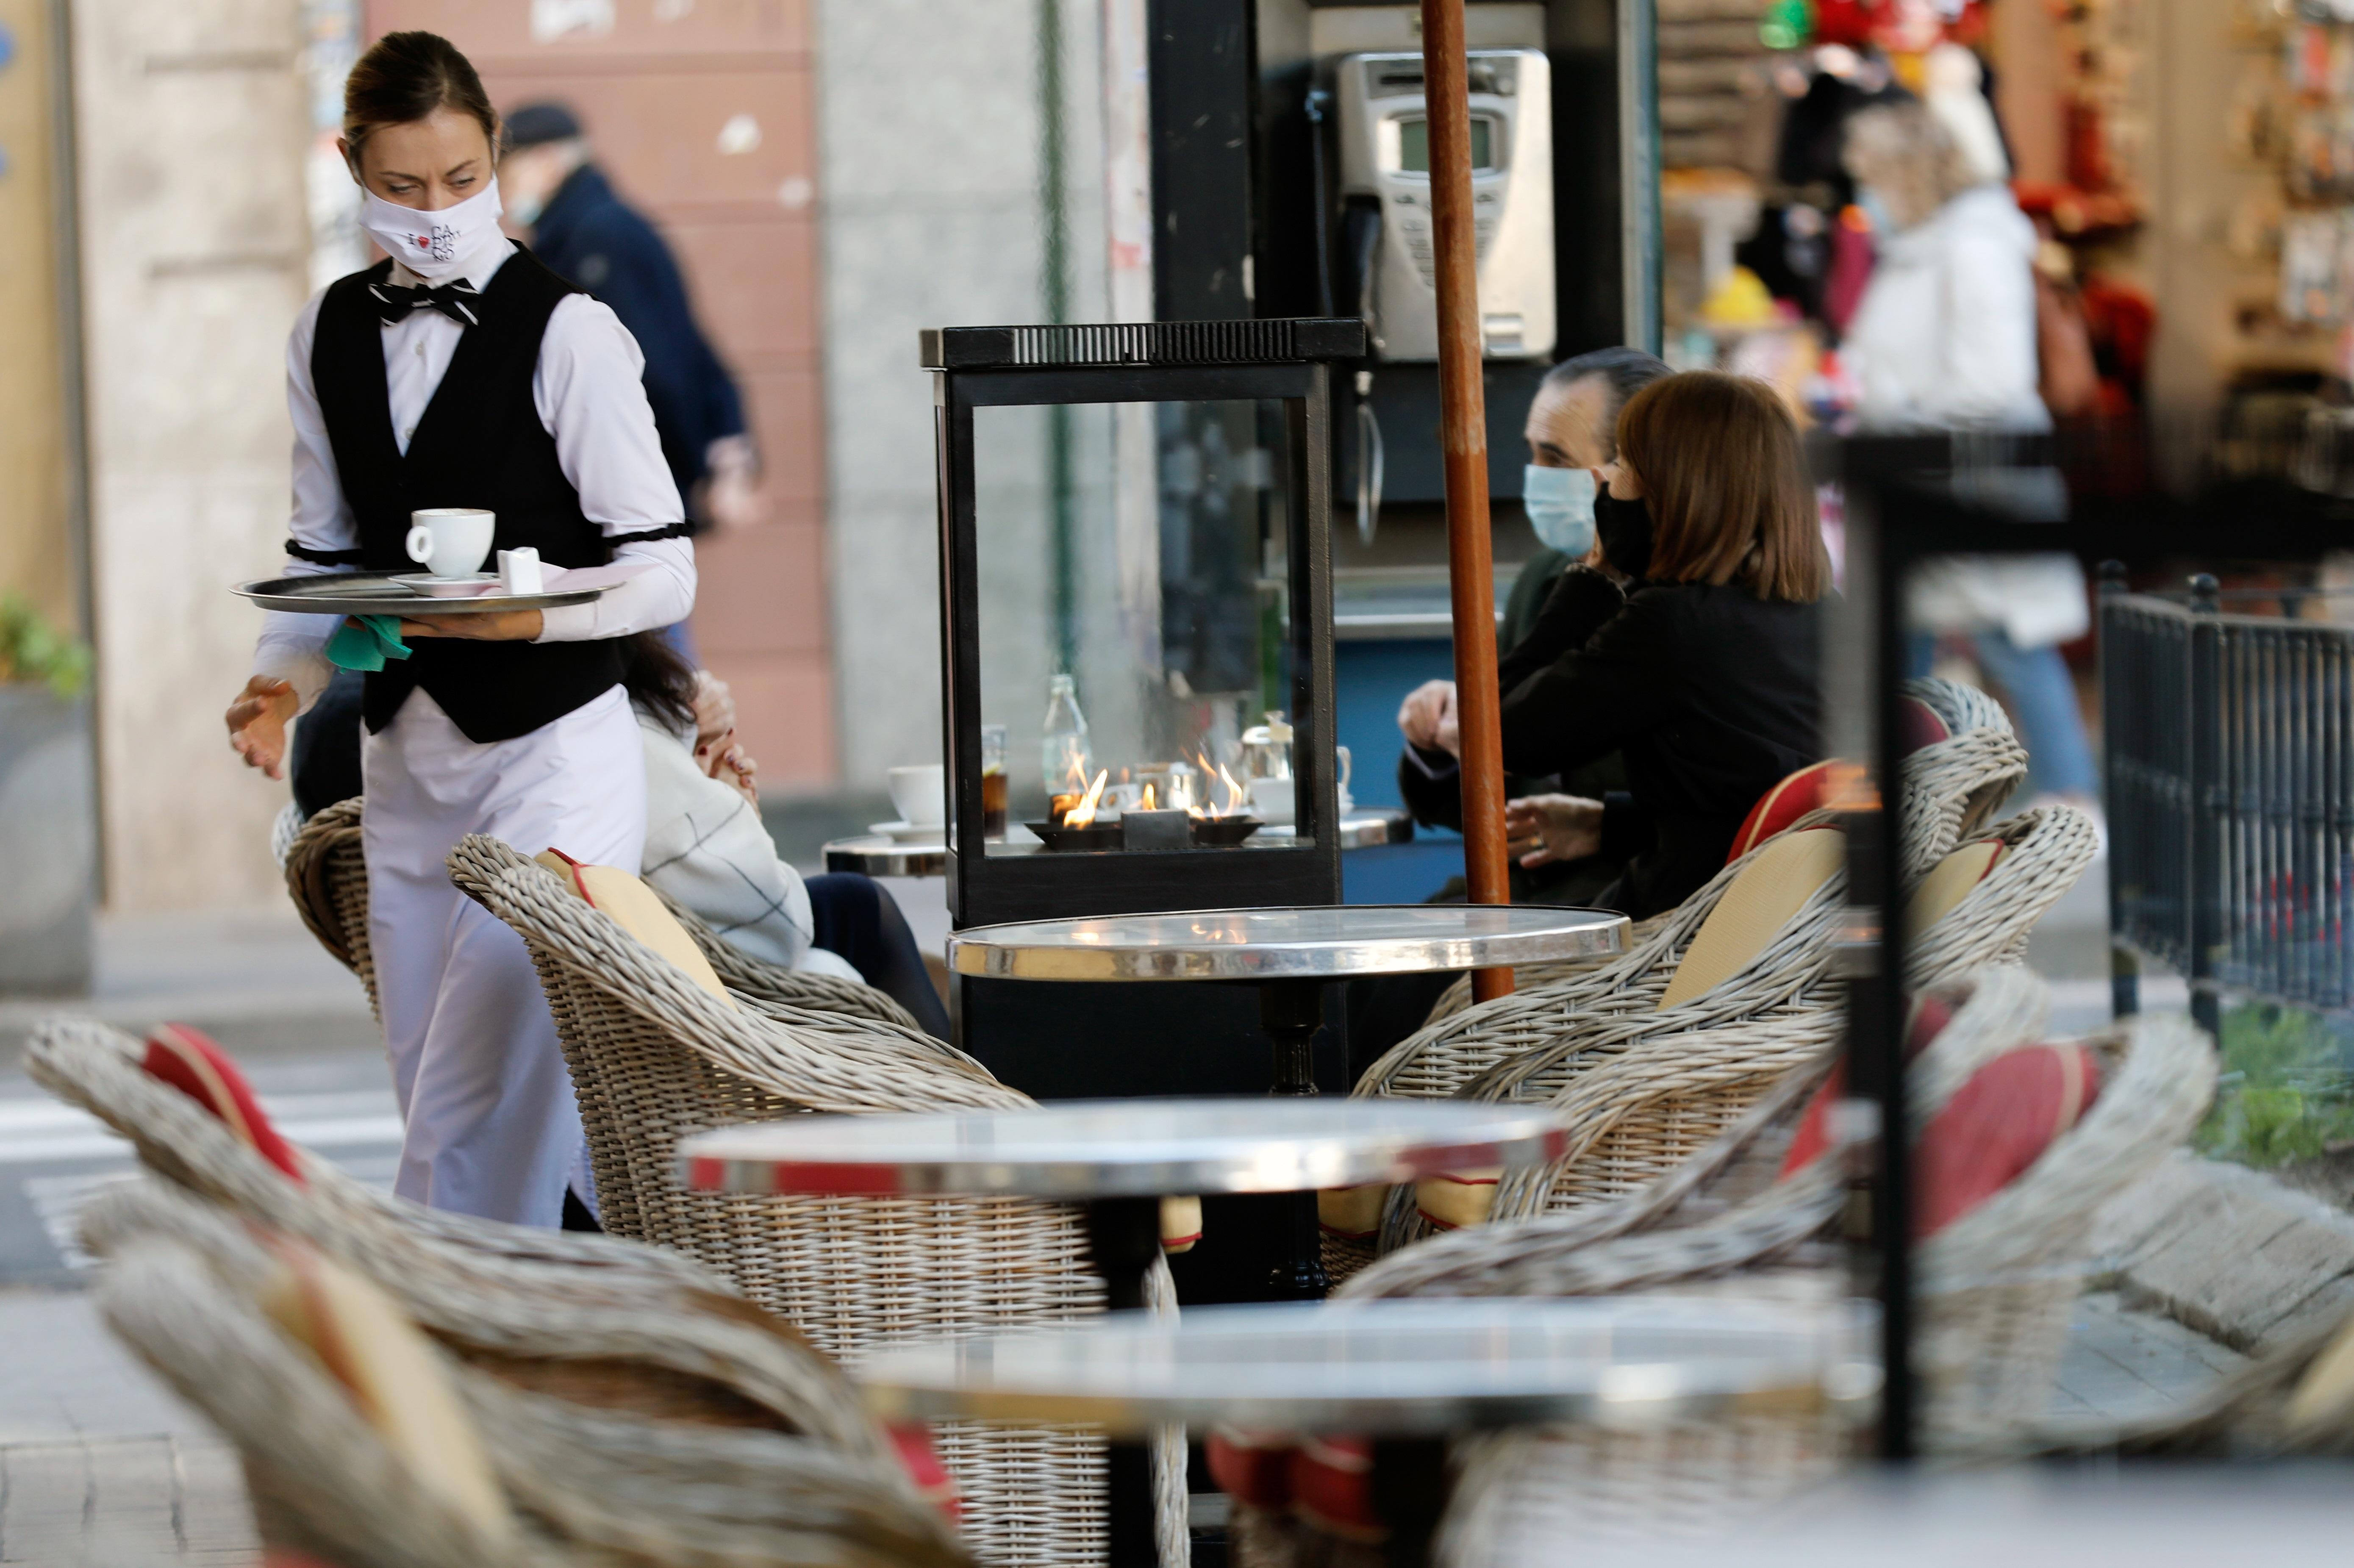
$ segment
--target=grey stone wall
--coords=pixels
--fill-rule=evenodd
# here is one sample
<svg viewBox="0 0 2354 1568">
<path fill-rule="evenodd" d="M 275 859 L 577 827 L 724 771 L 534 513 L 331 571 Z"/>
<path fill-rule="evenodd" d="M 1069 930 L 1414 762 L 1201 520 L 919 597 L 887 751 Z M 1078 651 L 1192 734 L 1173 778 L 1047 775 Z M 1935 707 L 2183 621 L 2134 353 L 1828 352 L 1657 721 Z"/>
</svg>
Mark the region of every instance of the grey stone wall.
<svg viewBox="0 0 2354 1568">
<path fill-rule="evenodd" d="M 879 785 L 886 767 L 939 757 L 939 641 L 930 377 L 916 366 L 919 328 L 1042 320 L 1038 0 L 822 0 L 816 10 L 826 300 L 824 313 L 832 600 L 843 787 L 854 792 Z M 1104 320 L 1101 59 L 1096 0 L 1062 0 L 1066 214 L 1072 265 L 1071 319 Z M 1011 608 L 1045 592 L 1044 518 L 1034 514 L 1034 533 L 991 577 Z M 1009 497 L 1043 487 L 1045 458 L 1034 424 L 989 455 Z M 1043 711 L 1045 669 L 1032 672 Z"/>
<path fill-rule="evenodd" d="M 310 247 L 302 160 L 311 128 L 301 71 L 302 32 L 297 0 L 73 0 L 75 94 L 91 459 L 92 555 L 101 793 L 110 905 L 126 910 L 250 903 L 280 896 L 267 832 L 285 789 L 239 767 L 227 748 L 220 715 L 245 678 L 260 615 L 225 590 L 230 582 L 270 573 L 282 560 L 290 445 L 281 371 L 286 334 L 305 296 Z"/>
</svg>

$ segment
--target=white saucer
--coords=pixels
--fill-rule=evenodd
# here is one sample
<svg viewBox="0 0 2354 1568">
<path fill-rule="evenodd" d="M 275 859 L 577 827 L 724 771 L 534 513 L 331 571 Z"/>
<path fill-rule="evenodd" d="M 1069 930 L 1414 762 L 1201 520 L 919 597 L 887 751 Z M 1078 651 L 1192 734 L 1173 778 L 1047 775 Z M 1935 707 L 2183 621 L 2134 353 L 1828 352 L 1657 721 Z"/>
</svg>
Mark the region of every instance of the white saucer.
<svg viewBox="0 0 2354 1568">
<path fill-rule="evenodd" d="M 875 835 L 888 837 L 898 842 L 945 842 L 947 829 L 945 824 L 917 824 L 902 821 L 870 824 L 869 832 Z"/>
<path fill-rule="evenodd" d="M 419 573 L 395 576 L 391 580 L 407 587 L 419 595 L 435 598 L 461 598 L 475 597 L 497 586 L 501 580 L 498 575 L 490 571 L 447 576 Z"/>
</svg>

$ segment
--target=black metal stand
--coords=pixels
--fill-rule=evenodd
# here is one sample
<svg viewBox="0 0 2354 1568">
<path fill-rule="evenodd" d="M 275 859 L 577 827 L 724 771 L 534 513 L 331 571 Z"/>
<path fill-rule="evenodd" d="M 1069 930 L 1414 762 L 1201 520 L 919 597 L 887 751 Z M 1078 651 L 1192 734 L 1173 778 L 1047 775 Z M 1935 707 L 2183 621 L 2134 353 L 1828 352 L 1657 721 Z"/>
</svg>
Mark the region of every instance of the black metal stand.
<svg viewBox="0 0 2354 1568">
<path fill-rule="evenodd" d="M 1389 1531 L 1383 1551 L 1387 1568 L 1427 1568 L 1449 1490 L 1447 1471 L 1448 1443 L 1443 1436 L 1376 1438 L 1372 1446 L 1372 1497 Z"/>
<path fill-rule="evenodd" d="M 1146 1307 L 1145 1280 L 1161 1246 L 1158 1198 L 1098 1199 L 1087 1205 L 1089 1242 L 1098 1271 L 1107 1282 L 1108 1304 L 1112 1311 L 1141 1311 Z M 1157 1568 L 1158 1555 L 1149 1447 L 1138 1443 L 1116 1442 L 1108 1446 L 1108 1563 L 1111 1568 Z"/>
<path fill-rule="evenodd" d="M 1271 1096 L 1313 1097 L 1319 1093 L 1314 1077 L 1314 1044 L 1321 1021 L 1322 982 L 1314 980 L 1293 980 L 1264 981 L 1258 988 L 1262 1024 L 1272 1043 L 1274 1058 Z M 1330 1280 L 1321 1263 L 1321 1245 L 1316 1195 L 1312 1192 L 1289 1195 L 1288 1255 L 1272 1275 L 1270 1285 L 1278 1300 L 1321 1300 L 1330 1291 Z"/>
</svg>

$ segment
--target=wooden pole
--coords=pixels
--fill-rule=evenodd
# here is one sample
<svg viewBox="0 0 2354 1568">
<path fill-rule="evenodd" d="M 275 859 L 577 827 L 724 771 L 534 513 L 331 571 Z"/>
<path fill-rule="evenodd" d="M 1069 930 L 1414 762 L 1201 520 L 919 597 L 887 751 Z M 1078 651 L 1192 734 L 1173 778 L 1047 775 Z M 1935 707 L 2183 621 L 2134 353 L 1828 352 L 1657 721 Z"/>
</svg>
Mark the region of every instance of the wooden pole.
<svg viewBox="0 0 2354 1568">
<path fill-rule="evenodd" d="M 1480 322 L 1478 303 L 1464 0 L 1421 0 L 1438 332 L 1441 437 L 1447 524 L 1467 881 L 1470 903 L 1502 905 L 1510 902 L 1500 733 Z M 1474 971 L 1474 996 L 1484 1001 L 1512 992 L 1512 970 L 1500 968 Z"/>
</svg>

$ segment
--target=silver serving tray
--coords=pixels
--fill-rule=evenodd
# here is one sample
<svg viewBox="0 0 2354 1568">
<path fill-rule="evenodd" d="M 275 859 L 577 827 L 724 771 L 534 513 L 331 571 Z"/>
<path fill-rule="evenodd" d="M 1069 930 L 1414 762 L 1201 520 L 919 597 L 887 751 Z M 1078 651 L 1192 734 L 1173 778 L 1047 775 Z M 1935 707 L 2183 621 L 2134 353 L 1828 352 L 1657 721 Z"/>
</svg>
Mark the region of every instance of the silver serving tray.
<svg viewBox="0 0 2354 1568">
<path fill-rule="evenodd" d="M 607 590 L 594 588 L 518 595 L 493 594 L 442 599 L 419 594 L 393 580 L 392 574 L 359 573 L 321 575 L 263 579 L 239 584 L 232 590 L 264 609 L 292 612 L 348 616 L 485 613 L 552 608 L 590 602 Z"/>
</svg>

